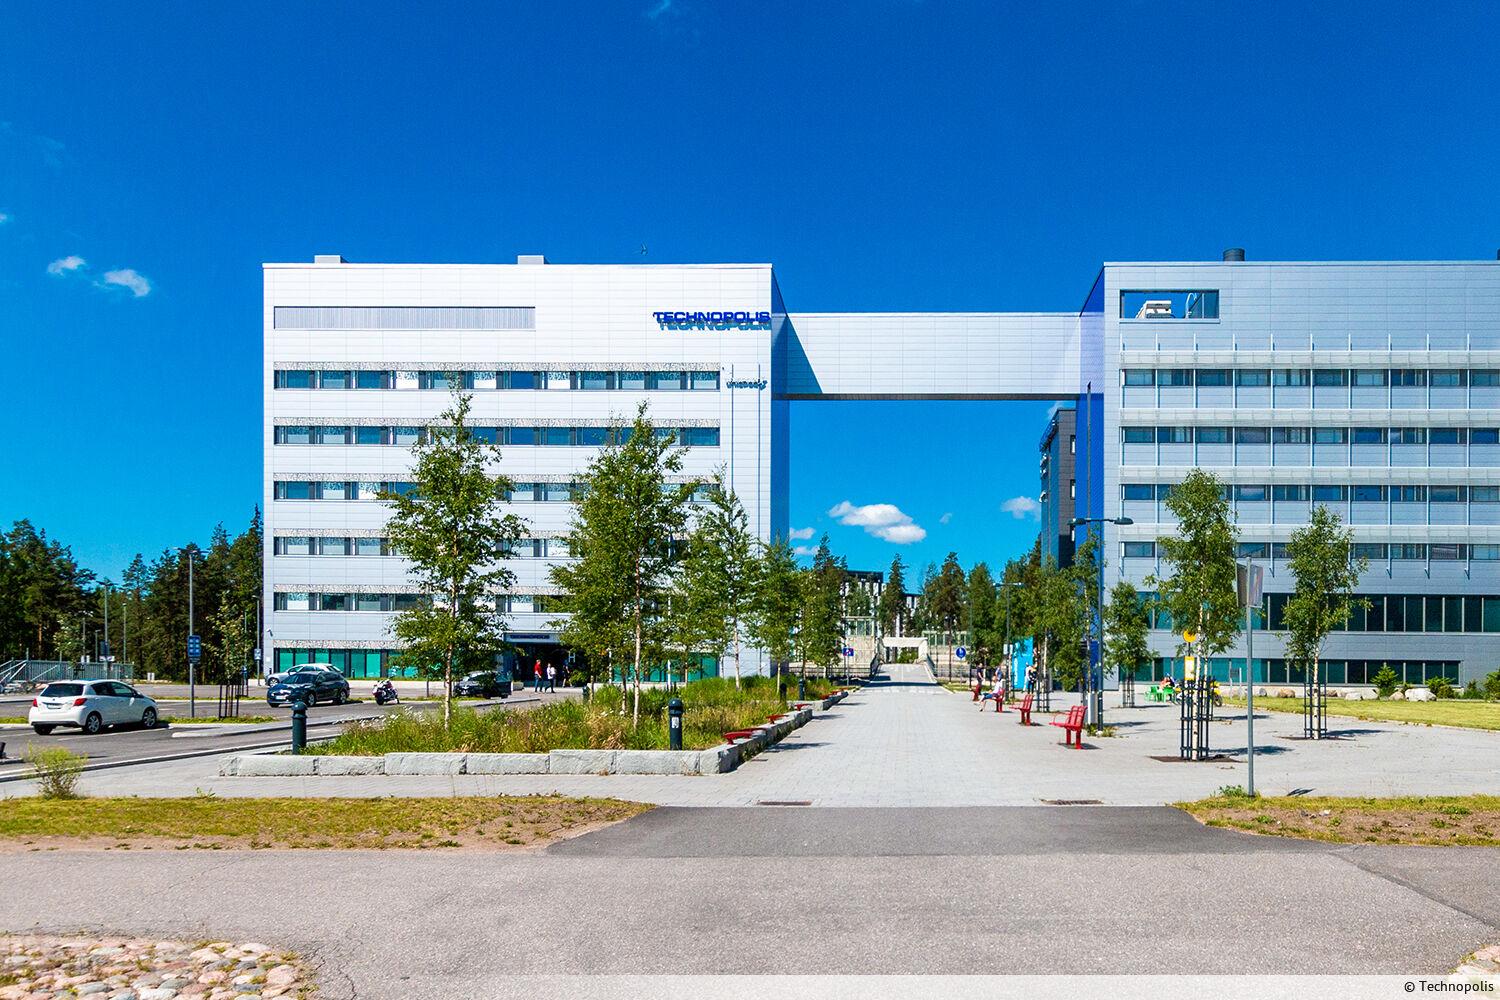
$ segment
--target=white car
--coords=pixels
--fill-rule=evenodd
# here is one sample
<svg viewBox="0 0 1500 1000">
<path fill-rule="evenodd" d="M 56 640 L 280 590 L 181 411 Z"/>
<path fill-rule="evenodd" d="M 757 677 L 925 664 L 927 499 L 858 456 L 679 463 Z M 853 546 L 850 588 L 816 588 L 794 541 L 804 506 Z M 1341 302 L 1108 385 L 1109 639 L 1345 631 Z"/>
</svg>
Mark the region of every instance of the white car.
<svg viewBox="0 0 1500 1000">
<path fill-rule="evenodd" d="M 158 721 L 157 703 L 123 682 L 106 680 L 90 681 L 58 681 L 50 683 L 34 698 L 27 720 L 39 735 L 48 735 L 57 727 L 75 727 L 90 735 L 97 734 L 106 726 L 139 725 L 147 729 L 155 728 Z"/>
</svg>

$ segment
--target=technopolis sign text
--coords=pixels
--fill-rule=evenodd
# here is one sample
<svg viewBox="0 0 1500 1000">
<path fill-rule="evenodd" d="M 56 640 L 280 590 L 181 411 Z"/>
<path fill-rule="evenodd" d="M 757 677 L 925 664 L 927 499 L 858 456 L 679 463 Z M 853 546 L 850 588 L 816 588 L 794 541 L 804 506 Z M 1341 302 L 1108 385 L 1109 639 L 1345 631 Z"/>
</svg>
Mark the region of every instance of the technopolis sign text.
<svg viewBox="0 0 1500 1000">
<path fill-rule="evenodd" d="M 652 314 L 661 329 L 740 330 L 769 330 L 771 326 L 771 313 L 767 311 L 657 311 Z"/>
</svg>

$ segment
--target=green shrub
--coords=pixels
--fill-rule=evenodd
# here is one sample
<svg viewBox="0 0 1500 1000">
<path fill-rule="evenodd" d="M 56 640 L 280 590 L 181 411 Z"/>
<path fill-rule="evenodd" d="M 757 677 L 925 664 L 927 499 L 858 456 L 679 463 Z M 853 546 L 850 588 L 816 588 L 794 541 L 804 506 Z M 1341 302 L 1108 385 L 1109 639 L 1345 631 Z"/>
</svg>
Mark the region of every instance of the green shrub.
<svg viewBox="0 0 1500 1000">
<path fill-rule="evenodd" d="M 75 787 L 88 759 L 86 755 L 79 754 L 62 747 L 41 747 L 33 745 L 26 751 L 25 760 L 35 769 L 40 797 L 48 799 L 73 799 L 79 797 Z"/>
<path fill-rule="evenodd" d="M 1426 684 L 1428 690 L 1437 698 L 1455 698 L 1455 691 L 1450 681 L 1442 677 L 1429 678 Z"/>
<path fill-rule="evenodd" d="M 1390 666 L 1386 664 L 1372 679 L 1372 683 L 1375 687 L 1380 697 L 1385 698 L 1392 695 L 1400 682 L 1398 676 Z"/>
<path fill-rule="evenodd" d="M 1477 700 L 1483 698 L 1483 694 L 1481 693 L 1475 680 L 1470 680 L 1464 688 L 1461 697 L 1465 699 Z"/>
<path fill-rule="evenodd" d="M 1492 700 L 1500 700 L 1500 670 L 1497 670 L 1487 675 L 1483 682 L 1483 688 L 1485 697 Z"/>
</svg>

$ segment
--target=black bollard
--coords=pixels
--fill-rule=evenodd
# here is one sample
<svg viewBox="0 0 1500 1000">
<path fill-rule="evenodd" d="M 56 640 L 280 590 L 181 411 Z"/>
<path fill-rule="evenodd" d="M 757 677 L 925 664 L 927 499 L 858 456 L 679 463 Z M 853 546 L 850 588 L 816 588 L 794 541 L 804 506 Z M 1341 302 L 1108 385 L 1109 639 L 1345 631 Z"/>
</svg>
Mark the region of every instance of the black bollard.
<svg viewBox="0 0 1500 1000">
<path fill-rule="evenodd" d="M 673 697 L 668 703 L 669 723 L 669 750 L 682 750 L 682 723 L 684 711 L 683 702 L 678 698 Z"/>
<path fill-rule="evenodd" d="M 292 744 L 291 749 L 293 754 L 300 754 L 306 748 L 306 735 L 307 707 L 304 695 L 300 692 L 295 695 L 291 704 L 292 710 Z"/>
<path fill-rule="evenodd" d="M 806 680 L 804 675 L 799 675 L 798 682 L 798 697 L 799 701 L 806 701 Z"/>
</svg>

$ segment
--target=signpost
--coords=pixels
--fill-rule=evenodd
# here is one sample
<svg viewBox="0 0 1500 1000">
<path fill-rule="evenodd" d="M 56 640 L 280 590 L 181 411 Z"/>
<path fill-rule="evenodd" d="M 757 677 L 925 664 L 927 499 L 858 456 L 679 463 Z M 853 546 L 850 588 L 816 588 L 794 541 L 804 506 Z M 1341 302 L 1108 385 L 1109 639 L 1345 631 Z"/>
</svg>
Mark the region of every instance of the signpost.
<svg viewBox="0 0 1500 1000">
<path fill-rule="evenodd" d="M 956 656 L 961 660 L 966 658 L 967 652 L 966 647 L 960 646 L 954 650 Z"/>
<path fill-rule="evenodd" d="M 1262 598 L 1264 569 L 1247 560 L 1245 564 L 1237 564 L 1237 589 L 1239 600 L 1245 609 L 1246 659 L 1245 675 L 1246 681 L 1247 725 L 1247 794 L 1255 796 L 1254 775 L 1254 763 L 1255 751 L 1253 731 L 1254 710 L 1253 629 L 1253 609 L 1259 608 Z"/>
<path fill-rule="evenodd" d="M 187 653 L 189 664 L 190 710 L 190 717 L 195 717 L 195 675 L 196 667 L 201 659 L 201 637 L 195 633 L 189 635 L 187 641 Z"/>
</svg>

